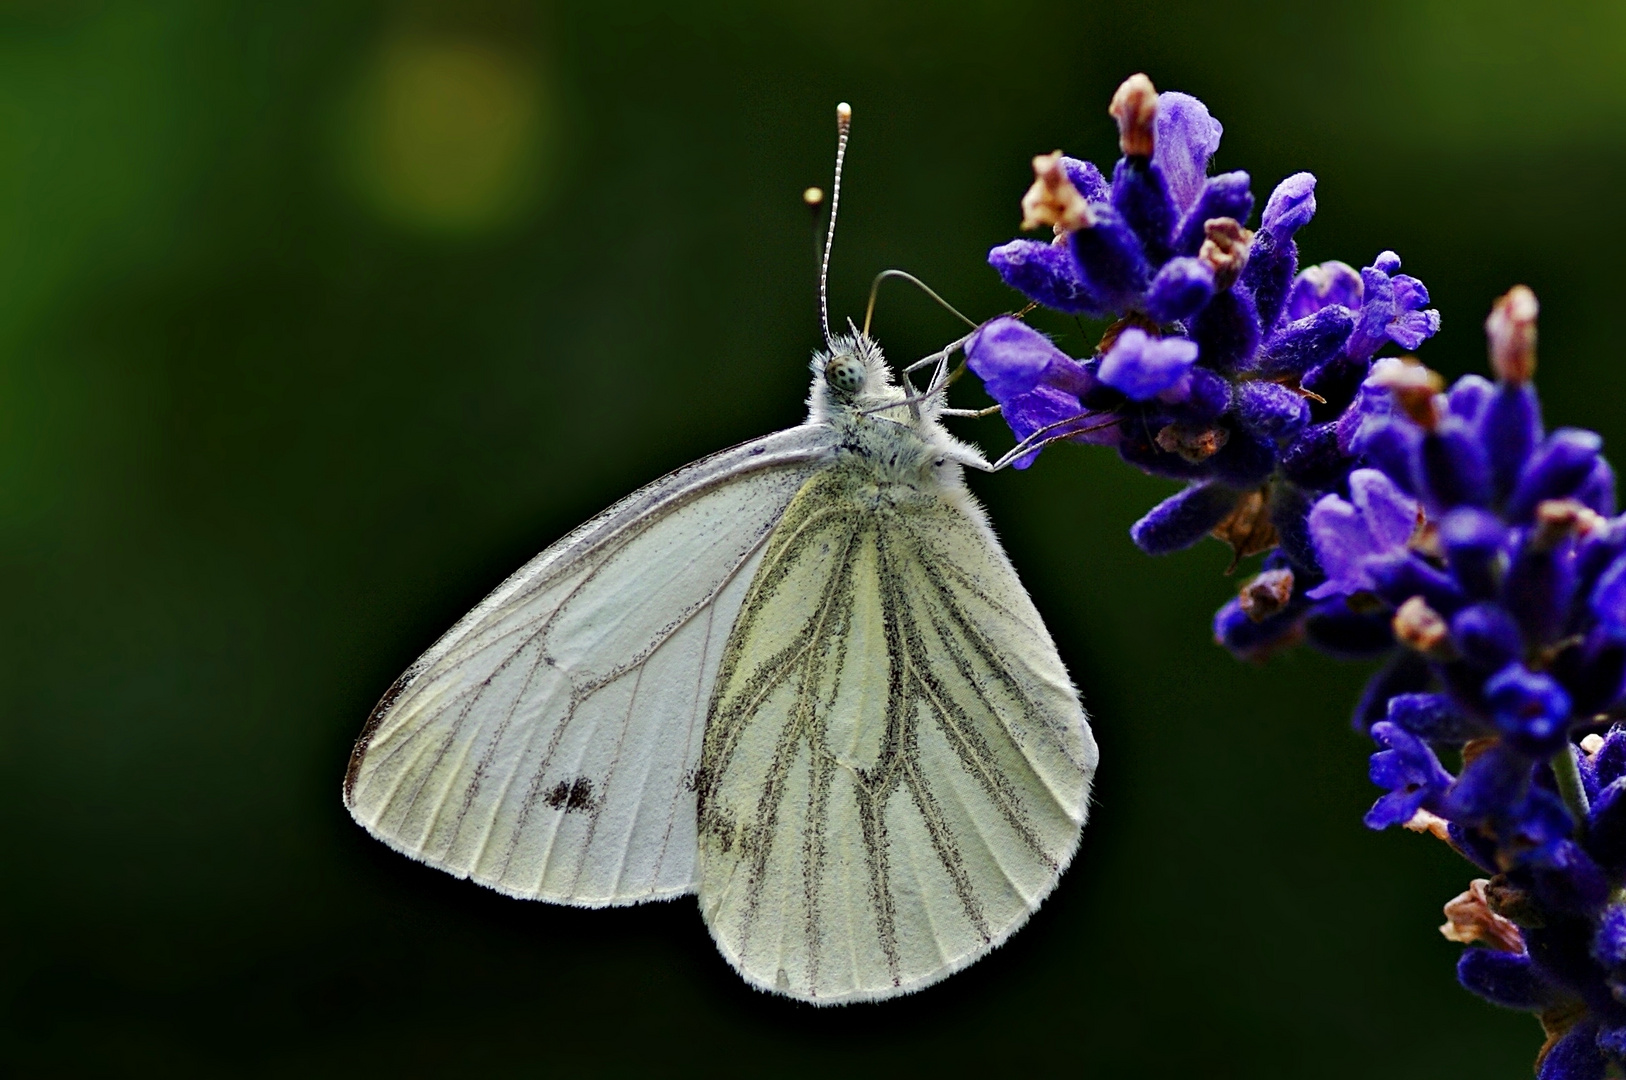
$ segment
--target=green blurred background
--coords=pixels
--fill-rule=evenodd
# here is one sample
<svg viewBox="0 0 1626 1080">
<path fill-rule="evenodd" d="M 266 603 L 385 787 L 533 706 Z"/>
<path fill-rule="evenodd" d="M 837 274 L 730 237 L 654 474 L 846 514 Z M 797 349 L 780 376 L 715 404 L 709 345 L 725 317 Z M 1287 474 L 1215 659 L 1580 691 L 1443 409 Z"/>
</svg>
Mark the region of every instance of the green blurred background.
<svg viewBox="0 0 1626 1080">
<path fill-rule="evenodd" d="M 624 492 L 703 453 L 797 421 L 815 329 L 807 184 L 828 184 L 836 100 L 857 111 L 832 289 L 834 310 L 857 315 L 874 272 L 903 266 L 980 318 L 1014 305 L 982 255 L 1013 234 L 1031 155 L 1058 147 L 1104 162 L 1116 156 L 1106 100 L 1129 72 L 1202 96 L 1227 128 L 1217 167 L 1250 169 L 1259 201 L 1288 172 L 1314 170 L 1322 213 L 1300 237 L 1306 258 L 1364 262 L 1391 246 L 1432 289 L 1445 329 L 1421 354 L 1450 376 L 1483 368 L 1481 321 L 1493 296 L 1523 280 L 1542 297 L 1543 387 L 1550 419 L 1626 437 L 1618 338 L 1626 279 L 1626 5 L 1405 0 L 1335 4 L 695 2 L 10 2 L 0 6 L 0 813 L 0 1057 L 25 1075 L 392 1075 L 701 1073 L 1404 1077 L 1525 1076 L 1541 1035 L 1529 1016 L 1496 1011 L 1457 989 L 1439 909 L 1473 875 L 1433 839 L 1364 830 L 1366 747 L 1345 722 L 1365 670 L 1303 654 L 1241 666 L 1210 642 L 1209 615 L 1234 586 L 1220 544 L 1153 561 L 1131 548 L 1127 525 L 1171 488 L 1084 447 L 1051 450 L 1033 471 L 972 479 L 1087 697 L 1104 759 L 1083 851 L 1055 895 L 1011 944 L 941 986 L 887 1005 L 815 1010 L 752 992 L 717 958 L 691 901 L 599 913 L 520 903 L 416 865 L 367 837 L 340 807 L 339 783 L 350 744 L 377 695 L 454 619 L 530 555 Z M 959 331 L 940 311 L 902 289 L 884 296 L 876 330 L 895 358 L 925 354 Z M 963 432 L 999 452 L 1010 437 L 990 419 Z"/>
</svg>

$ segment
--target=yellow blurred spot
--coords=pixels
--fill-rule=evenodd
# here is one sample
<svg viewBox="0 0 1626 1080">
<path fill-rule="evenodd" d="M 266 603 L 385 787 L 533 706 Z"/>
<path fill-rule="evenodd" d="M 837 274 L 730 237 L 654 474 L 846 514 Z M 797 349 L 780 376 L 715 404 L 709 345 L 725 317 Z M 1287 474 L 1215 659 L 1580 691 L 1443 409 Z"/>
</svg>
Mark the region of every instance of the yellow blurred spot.
<svg viewBox="0 0 1626 1080">
<path fill-rule="evenodd" d="M 357 194 L 378 213 L 397 224 L 428 232 L 467 234 L 492 232 L 514 223 L 535 206 L 546 185 L 554 154 L 552 104 L 535 58 L 483 41 L 408 35 L 387 42 L 363 77 L 340 132 L 347 173 Z"/>
</svg>

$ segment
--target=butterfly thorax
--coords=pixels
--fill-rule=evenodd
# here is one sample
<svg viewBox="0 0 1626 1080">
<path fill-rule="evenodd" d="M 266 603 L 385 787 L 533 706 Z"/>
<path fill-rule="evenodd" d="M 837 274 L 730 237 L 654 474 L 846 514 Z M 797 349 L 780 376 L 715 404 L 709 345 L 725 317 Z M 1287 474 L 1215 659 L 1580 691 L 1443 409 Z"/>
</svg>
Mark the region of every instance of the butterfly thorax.
<svg viewBox="0 0 1626 1080">
<path fill-rule="evenodd" d="M 957 487 L 961 481 L 959 465 L 947 459 L 931 438 L 936 432 L 922 430 L 926 424 L 936 425 L 924 419 L 919 426 L 874 415 L 863 415 L 855 410 L 840 410 L 831 417 L 831 427 L 839 434 L 835 452 L 844 472 L 851 475 L 854 482 L 872 485 L 891 502 L 924 496 L 939 499 L 945 486 Z"/>
</svg>

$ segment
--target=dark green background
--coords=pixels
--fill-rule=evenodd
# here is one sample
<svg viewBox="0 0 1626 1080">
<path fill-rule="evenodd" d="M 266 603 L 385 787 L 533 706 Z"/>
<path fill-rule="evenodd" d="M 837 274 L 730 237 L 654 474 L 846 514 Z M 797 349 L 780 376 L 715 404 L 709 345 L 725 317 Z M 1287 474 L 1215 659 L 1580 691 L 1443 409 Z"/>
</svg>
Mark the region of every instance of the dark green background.
<svg viewBox="0 0 1626 1080">
<path fill-rule="evenodd" d="M 1060 146 L 1103 162 L 1116 156 L 1106 99 L 1132 71 L 1201 96 L 1227 127 L 1217 166 L 1251 169 L 1260 201 L 1287 172 L 1316 171 L 1321 214 L 1300 237 L 1307 258 L 1364 262 L 1391 246 L 1431 288 L 1446 327 L 1422 356 L 1451 375 L 1483 367 L 1480 322 L 1494 294 L 1525 280 L 1543 299 L 1543 388 L 1550 418 L 1622 439 L 1621 299 L 1626 283 L 1626 6 L 1398 0 L 1358 4 L 691 3 L 34 2 L 0 5 L 0 866 L 0 1055 L 35 1075 L 246 1075 L 709 1074 L 1436 1077 L 1525 1075 L 1541 1035 L 1530 1017 L 1496 1011 L 1456 988 L 1439 908 L 1472 874 L 1435 840 L 1362 828 L 1367 747 L 1345 722 L 1364 670 L 1303 654 L 1242 666 L 1210 643 L 1209 615 L 1233 587 L 1219 544 L 1153 561 L 1131 548 L 1127 525 L 1170 489 L 1095 449 L 1053 449 L 1031 472 L 973 479 L 1095 713 L 1103 764 L 1084 848 L 1056 894 L 1012 942 L 968 971 L 905 1001 L 818 1011 L 748 990 L 714 953 L 692 901 L 596 913 L 520 903 L 416 865 L 367 837 L 342 810 L 338 787 L 350 743 L 376 696 L 456 617 L 529 556 L 622 493 L 703 453 L 797 421 L 815 329 L 805 185 L 828 183 L 834 102 L 850 99 L 857 116 L 832 288 L 836 312 L 858 314 L 872 273 L 901 265 L 980 318 L 1013 305 L 982 254 L 1013 234 L 1030 155 Z M 942 313 L 902 289 L 885 297 L 876 330 L 895 358 L 923 354 L 958 332 Z M 964 431 L 997 452 L 1009 436 L 991 419 Z"/>
</svg>

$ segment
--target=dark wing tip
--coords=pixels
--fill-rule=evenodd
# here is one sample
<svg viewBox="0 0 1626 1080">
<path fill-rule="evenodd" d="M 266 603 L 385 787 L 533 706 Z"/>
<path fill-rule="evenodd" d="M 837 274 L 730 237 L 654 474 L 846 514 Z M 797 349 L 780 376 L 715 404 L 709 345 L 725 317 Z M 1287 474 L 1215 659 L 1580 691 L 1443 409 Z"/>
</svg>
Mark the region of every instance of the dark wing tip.
<svg viewBox="0 0 1626 1080">
<path fill-rule="evenodd" d="M 390 686 L 370 713 L 355 743 L 347 766 L 343 787 L 343 798 L 347 807 L 353 807 L 353 795 L 362 764 L 374 736 L 384 717 L 416 677 L 417 671 L 409 671 L 401 676 Z"/>
</svg>

